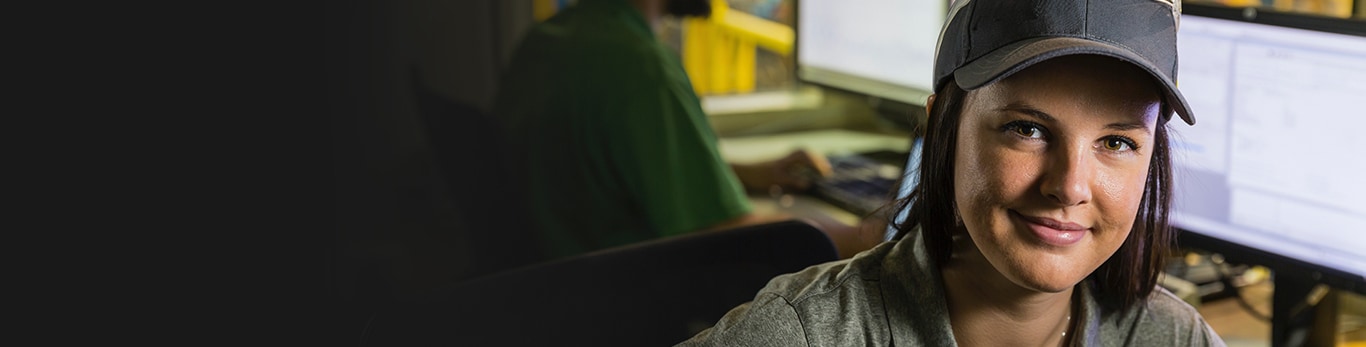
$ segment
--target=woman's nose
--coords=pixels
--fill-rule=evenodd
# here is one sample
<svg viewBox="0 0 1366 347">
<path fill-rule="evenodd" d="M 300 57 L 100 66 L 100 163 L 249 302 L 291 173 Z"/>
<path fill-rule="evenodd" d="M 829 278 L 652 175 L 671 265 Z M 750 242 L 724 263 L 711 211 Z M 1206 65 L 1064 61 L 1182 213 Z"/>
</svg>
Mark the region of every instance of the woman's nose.
<svg viewBox="0 0 1366 347">
<path fill-rule="evenodd" d="M 1093 174 L 1092 159 L 1087 157 L 1085 150 L 1059 150 L 1059 155 L 1053 157 L 1049 162 L 1041 188 L 1041 193 L 1062 206 L 1074 206 L 1087 203 L 1092 199 L 1091 186 Z"/>
</svg>

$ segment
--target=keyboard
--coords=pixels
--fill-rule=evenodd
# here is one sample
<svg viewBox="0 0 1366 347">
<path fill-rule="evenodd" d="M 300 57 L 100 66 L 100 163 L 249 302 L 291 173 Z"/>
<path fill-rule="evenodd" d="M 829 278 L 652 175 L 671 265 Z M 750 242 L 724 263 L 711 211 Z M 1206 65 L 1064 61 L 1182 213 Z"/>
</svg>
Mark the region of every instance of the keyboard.
<svg viewBox="0 0 1366 347">
<path fill-rule="evenodd" d="M 892 201 L 893 192 L 897 189 L 907 157 L 907 152 L 880 151 L 860 154 L 832 155 L 827 157 L 830 162 L 832 170 L 831 177 L 816 181 L 812 189 L 813 195 L 836 206 L 861 216 L 868 215 Z"/>
</svg>

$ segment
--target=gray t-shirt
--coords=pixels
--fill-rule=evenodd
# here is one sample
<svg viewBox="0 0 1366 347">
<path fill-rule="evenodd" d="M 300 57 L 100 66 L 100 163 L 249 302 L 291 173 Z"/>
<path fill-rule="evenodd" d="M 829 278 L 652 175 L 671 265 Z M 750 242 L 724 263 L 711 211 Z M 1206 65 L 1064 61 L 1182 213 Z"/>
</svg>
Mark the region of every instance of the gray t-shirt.
<svg viewBox="0 0 1366 347">
<path fill-rule="evenodd" d="M 683 342 L 679 346 L 955 346 L 939 271 L 932 266 L 919 232 L 912 232 L 899 241 L 887 242 L 849 259 L 813 266 L 799 272 L 777 276 L 749 302 L 732 309 L 714 326 Z M 1194 308 L 1159 286 L 1139 307 L 1121 313 L 1105 310 L 1085 285 L 1080 285 L 1083 318 L 1074 328 L 1079 338 L 1072 341 L 1083 346 L 1221 346 L 1225 345 Z"/>
</svg>

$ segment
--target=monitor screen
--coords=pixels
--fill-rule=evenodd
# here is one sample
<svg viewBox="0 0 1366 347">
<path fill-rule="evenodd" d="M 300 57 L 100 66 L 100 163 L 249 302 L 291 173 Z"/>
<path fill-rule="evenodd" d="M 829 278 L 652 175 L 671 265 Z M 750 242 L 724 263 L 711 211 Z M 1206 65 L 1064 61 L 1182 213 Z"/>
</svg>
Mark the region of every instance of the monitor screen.
<svg viewBox="0 0 1366 347">
<path fill-rule="evenodd" d="M 896 196 L 897 199 L 904 199 L 910 195 L 918 183 L 921 155 L 923 144 L 923 137 L 918 137 L 913 140 L 909 153 L 908 159 L 902 173 L 902 178 L 898 185 Z M 897 231 L 894 225 L 888 225 L 884 235 L 884 241 L 889 241 L 894 238 Z M 908 210 L 896 211 L 897 215 L 892 219 L 895 224 L 903 223 L 906 219 L 908 214 Z"/>
<path fill-rule="evenodd" d="M 1366 127 L 1366 35 L 1362 33 L 1348 34 L 1301 28 L 1313 25 L 1269 24 L 1265 17 L 1254 20 L 1196 15 L 1187 7 L 1178 32 L 1179 63 L 1178 84 L 1191 106 L 1198 122 L 1192 127 L 1180 122 L 1171 123 L 1176 191 L 1172 219 L 1178 228 L 1224 242 L 1261 251 L 1338 274 L 1357 287 L 1366 276 L 1366 177 L 1366 154 L 1355 147 L 1355 139 Z M 1293 22 L 1312 24 L 1314 19 Z"/>
<path fill-rule="evenodd" d="M 946 11 L 946 0 L 839 0 L 819 1 L 798 1 L 796 47 L 798 77 L 804 81 L 914 105 L 923 105 L 926 97 L 932 93 L 933 65 L 938 35 L 942 28 Z"/>
</svg>

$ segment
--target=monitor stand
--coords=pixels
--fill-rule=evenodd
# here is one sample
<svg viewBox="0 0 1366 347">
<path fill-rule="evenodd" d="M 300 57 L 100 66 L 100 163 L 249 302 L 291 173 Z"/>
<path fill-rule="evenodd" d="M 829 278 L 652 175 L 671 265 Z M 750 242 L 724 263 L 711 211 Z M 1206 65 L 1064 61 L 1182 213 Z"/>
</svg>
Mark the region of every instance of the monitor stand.
<svg viewBox="0 0 1366 347">
<path fill-rule="evenodd" d="M 1272 347 L 1324 346 L 1335 346 L 1338 323 L 1338 299 L 1339 293 L 1323 284 L 1311 273 L 1303 271 L 1284 270 L 1278 271 L 1273 270 L 1272 325 Z"/>
</svg>

